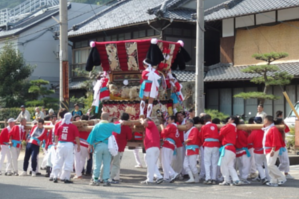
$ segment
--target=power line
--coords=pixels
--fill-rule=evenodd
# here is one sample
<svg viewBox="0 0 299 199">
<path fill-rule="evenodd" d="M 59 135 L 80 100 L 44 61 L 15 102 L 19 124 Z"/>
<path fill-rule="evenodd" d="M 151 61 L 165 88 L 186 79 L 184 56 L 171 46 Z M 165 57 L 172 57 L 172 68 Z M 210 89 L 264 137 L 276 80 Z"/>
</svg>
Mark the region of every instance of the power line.
<svg viewBox="0 0 299 199">
<path fill-rule="evenodd" d="M 56 23 L 52 25 L 42 29 L 36 31 L 32 33 L 31 33 L 21 36 L 18 37 L 19 39 L 25 37 L 41 32 L 47 30 L 49 30 L 54 27 L 58 25 L 58 23 Z M 89 10 L 89 11 L 81 13 L 82 14 L 77 15 L 74 17 L 68 19 L 68 21 L 70 21 L 74 19 L 84 15 L 88 13 L 90 13 L 91 10 Z M 95 13 L 95 10 L 99 9 L 108 4 L 112 2 L 108 2 L 104 4 L 96 7 L 94 10 L 92 7 L 92 9 Z M 10 38 L 14 38 L 16 36 L 14 35 L 12 36 L 10 36 Z M 89 5 L 84 6 L 86 7 Z"/>
</svg>

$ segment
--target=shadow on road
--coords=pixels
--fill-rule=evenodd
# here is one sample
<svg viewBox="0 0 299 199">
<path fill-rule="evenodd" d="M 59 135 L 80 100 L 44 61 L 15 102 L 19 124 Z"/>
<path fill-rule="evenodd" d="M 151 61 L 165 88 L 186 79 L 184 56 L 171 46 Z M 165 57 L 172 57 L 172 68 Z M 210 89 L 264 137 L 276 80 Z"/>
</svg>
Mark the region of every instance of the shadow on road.
<svg viewBox="0 0 299 199">
<path fill-rule="evenodd" d="M 0 183 L 0 198 L 3 199 L 13 199 L 20 198 L 24 199 L 42 198 L 49 198 L 62 199 L 66 198 L 54 191 L 51 192 L 46 190 L 47 189 L 42 189 L 35 187 L 31 186 L 27 186 L 21 185 L 23 186 L 15 185 L 9 185 Z"/>
</svg>

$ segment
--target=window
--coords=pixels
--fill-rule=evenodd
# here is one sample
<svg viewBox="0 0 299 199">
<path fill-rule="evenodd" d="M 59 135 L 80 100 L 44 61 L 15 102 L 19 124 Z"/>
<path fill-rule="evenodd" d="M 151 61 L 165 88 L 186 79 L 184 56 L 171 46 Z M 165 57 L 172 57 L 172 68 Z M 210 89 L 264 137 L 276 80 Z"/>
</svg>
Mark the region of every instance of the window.
<svg viewBox="0 0 299 199">
<path fill-rule="evenodd" d="M 244 99 L 242 98 L 233 98 L 233 115 L 243 115 L 244 113 Z M 244 89 L 242 88 L 234 88 L 233 91 L 233 95 L 235 95 L 239 93 L 244 92 Z"/>
<path fill-rule="evenodd" d="M 118 40 L 125 40 L 125 34 L 123 33 L 118 35 Z"/>
<path fill-rule="evenodd" d="M 147 36 L 154 36 L 155 34 L 155 33 L 154 29 L 148 29 L 147 32 Z"/>
<path fill-rule="evenodd" d="M 76 49 L 73 51 L 74 59 L 74 63 L 72 65 L 72 71 L 73 77 L 79 77 L 83 76 L 83 75 L 76 72 L 76 69 L 80 69 L 85 70 L 85 65 L 86 63 L 91 49 L 89 48 L 82 48 L 80 49 Z"/>
<path fill-rule="evenodd" d="M 296 98 L 295 93 L 295 85 L 289 85 L 287 86 L 286 87 L 286 91 L 289 97 L 291 102 L 294 104 L 296 103 L 295 98 Z M 288 115 L 291 111 L 291 109 L 288 103 L 286 101 L 285 105 L 285 109 L 286 111 L 285 115 Z M 280 94 L 281 98 L 285 99 L 284 98 L 284 96 Z"/>
<path fill-rule="evenodd" d="M 131 39 L 131 32 L 127 33 L 125 33 L 125 38 L 126 40 Z"/>
<path fill-rule="evenodd" d="M 280 86 L 275 86 L 273 87 L 274 91 L 273 89 L 273 94 L 277 96 L 281 96 L 280 97 L 278 100 L 274 100 L 274 110 L 272 111 L 276 112 L 278 110 L 284 111 L 284 96 L 282 94 L 282 88 L 281 90 Z M 288 112 L 287 112 L 283 114 L 285 114 L 286 115 L 290 113 Z"/>
<path fill-rule="evenodd" d="M 208 109 L 217 110 L 218 110 L 218 89 L 209 89 L 207 95 L 208 93 L 207 98 L 207 105 Z"/>
<path fill-rule="evenodd" d="M 230 88 L 226 88 L 228 89 L 220 89 L 220 111 L 224 113 L 225 114 L 230 115 L 232 114 L 231 110 L 232 112 L 232 93 Z"/>
</svg>

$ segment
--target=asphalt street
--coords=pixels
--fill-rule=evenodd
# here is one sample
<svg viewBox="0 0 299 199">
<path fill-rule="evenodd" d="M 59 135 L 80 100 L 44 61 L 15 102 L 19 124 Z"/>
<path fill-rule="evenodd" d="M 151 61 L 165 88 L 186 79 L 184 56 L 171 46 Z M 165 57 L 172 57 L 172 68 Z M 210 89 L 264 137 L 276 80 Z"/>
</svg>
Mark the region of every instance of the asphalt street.
<svg viewBox="0 0 299 199">
<path fill-rule="evenodd" d="M 249 185 L 245 185 L 237 187 L 230 186 L 224 187 L 217 185 L 209 186 L 201 183 L 197 184 L 185 184 L 184 181 L 177 181 L 173 184 L 165 183 L 158 185 L 140 185 L 139 182 L 145 180 L 146 168 L 135 168 L 135 162 L 132 150 L 126 150 L 124 154 L 122 165 L 121 175 L 122 183 L 108 187 L 101 186 L 97 187 L 89 186 L 90 177 L 84 177 L 84 179 L 76 180 L 74 184 L 65 184 L 62 182 L 55 184 L 43 176 L 33 177 L 0 176 L 0 199 L 50 199 L 54 198 L 61 199 L 71 198 L 78 199 L 108 198 L 127 199 L 134 198 L 138 199 L 147 198 L 153 198 L 158 199 L 162 198 L 181 199 L 193 198 L 216 199 L 237 199 L 242 198 L 247 199 L 280 199 L 299 198 L 299 166 L 291 166 L 291 173 L 296 179 L 290 180 L 283 186 L 274 188 L 261 185 L 259 182 L 253 182 Z M 24 153 L 20 154 L 19 168 L 21 174 Z M 143 157 L 141 151 L 139 156 Z M 41 172 L 45 175 L 45 170 Z"/>
</svg>

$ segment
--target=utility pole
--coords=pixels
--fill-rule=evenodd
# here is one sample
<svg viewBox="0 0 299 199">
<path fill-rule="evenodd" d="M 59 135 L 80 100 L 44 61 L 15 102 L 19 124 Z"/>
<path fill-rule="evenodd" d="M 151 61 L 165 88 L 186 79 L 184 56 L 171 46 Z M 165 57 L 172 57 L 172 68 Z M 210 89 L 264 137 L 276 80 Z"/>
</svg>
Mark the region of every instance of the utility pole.
<svg viewBox="0 0 299 199">
<path fill-rule="evenodd" d="M 196 20 L 197 18 L 196 29 L 196 63 L 195 84 L 195 114 L 198 115 L 204 112 L 204 84 L 203 80 L 204 76 L 204 0 L 197 0 L 197 15 Z"/>
<path fill-rule="evenodd" d="M 60 50 L 59 54 L 60 60 L 60 87 L 59 97 L 60 103 L 60 107 L 68 110 L 69 106 L 69 77 L 68 56 L 68 15 L 67 0 L 59 0 L 59 4 L 60 30 Z"/>
</svg>

